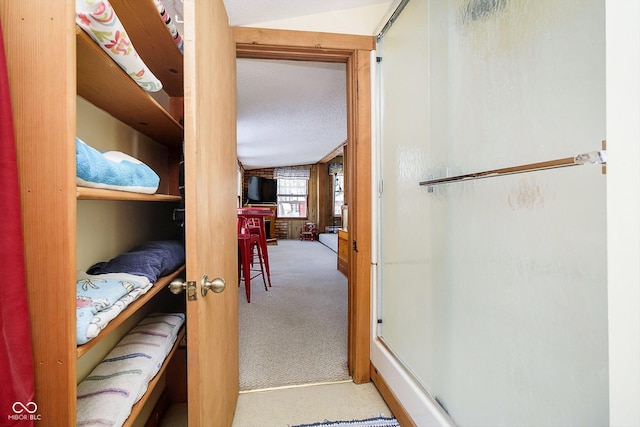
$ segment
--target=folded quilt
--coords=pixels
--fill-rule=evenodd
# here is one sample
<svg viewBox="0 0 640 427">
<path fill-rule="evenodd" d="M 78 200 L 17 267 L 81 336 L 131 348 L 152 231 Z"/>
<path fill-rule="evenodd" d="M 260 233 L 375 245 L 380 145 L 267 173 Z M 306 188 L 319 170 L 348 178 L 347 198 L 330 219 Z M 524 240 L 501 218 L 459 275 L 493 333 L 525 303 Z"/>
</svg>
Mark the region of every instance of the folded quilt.
<svg viewBox="0 0 640 427">
<path fill-rule="evenodd" d="M 122 426 L 130 414 L 132 406 L 144 395 L 149 382 L 158 372 L 174 343 L 185 317 L 182 313 L 155 313 L 146 317 L 123 338 L 77 387 L 77 426 Z"/>
<path fill-rule="evenodd" d="M 77 272 L 76 294 L 77 314 L 76 313 L 77 344 L 81 346 L 97 336 L 104 327 L 130 304 L 150 289 L 152 284 L 147 277 L 122 273 L 115 273 L 95 275 L 90 275 L 81 271 Z"/>
<path fill-rule="evenodd" d="M 159 177 L 150 167 L 138 160 L 122 152 L 110 151 L 102 153 L 88 145 L 76 137 L 76 165 L 77 185 L 86 187 L 152 194 L 157 191 L 159 184 Z"/>
<path fill-rule="evenodd" d="M 86 273 L 93 274 L 118 273 L 126 273 L 144 276 L 148 278 L 152 283 L 156 282 L 158 278 L 166 275 L 176 270 L 185 263 L 185 249 L 182 242 L 175 240 L 164 240 L 162 241 L 153 241 L 142 244 L 125 253 L 120 254 L 108 261 L 95 264 L 88 269 Z"/>
<path fill-rule="evenodd" d="M 160 0 L 154 0 L 155 4 L 173 39 L 180 52 L 183 52 L 183 47 L 184 43 L 182 38 L 178 30 L 172 20 L 170 16 L 167 12 L 164 6 Z"/>
<path fill-rule="evenodd" d="M 156 92 L 162 89 L 162 84 L 153 74 L 138 55 L 127 33 L 108 0 L 76 0 L 76 23 L 141 87 L 150 92 Z M 110 89 L 105 86 L 105 90 Z"/>
</svg>

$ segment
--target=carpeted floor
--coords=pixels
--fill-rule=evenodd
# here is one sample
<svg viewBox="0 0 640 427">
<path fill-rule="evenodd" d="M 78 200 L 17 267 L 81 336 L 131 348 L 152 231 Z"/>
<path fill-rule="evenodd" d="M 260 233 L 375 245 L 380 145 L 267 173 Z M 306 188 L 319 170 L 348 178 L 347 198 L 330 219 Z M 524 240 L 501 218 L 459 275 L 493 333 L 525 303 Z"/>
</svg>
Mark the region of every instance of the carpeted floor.
<svg viewBox="0 0 640 427">
<path fill-rule="evenodd" d="M 277 246 L 269 246 L 272 288 L 265 292 L 261 277 L 252 280 L 251 303 L 247 303 L 243 283 L 239 289 L 240 387 L 242 391 L 349 379 L 347 363 L 347 279 L 336 269 L 336 254 L 318 241 L 280 240 Z"/>
</svg>

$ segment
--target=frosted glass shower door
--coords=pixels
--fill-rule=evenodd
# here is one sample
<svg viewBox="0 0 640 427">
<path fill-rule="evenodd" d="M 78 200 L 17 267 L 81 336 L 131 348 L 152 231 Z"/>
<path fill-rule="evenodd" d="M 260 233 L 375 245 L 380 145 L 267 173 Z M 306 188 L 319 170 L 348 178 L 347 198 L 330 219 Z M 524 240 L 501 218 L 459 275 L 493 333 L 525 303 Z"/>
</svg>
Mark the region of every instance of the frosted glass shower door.
<svg viewBox="0 0 640 427">
<path fill-rule="evenodd" d="M 569 157 L 600 149 L 605 136 L 604 1 L 453 0 L 449 1 L 410 0 L 379 42 L 380 134 L 379 167 L 383 190 L 379 196 L 379 279 L 378 336 L 419 383 L 443 405 L 458 425 L 565 425 L 596 426 L 608 424 L 608 375 L 606 249 L 606 178 L 600 166 L 578 166 L 431 186 L 419 186 L 421 181 Z"/>
</svg>

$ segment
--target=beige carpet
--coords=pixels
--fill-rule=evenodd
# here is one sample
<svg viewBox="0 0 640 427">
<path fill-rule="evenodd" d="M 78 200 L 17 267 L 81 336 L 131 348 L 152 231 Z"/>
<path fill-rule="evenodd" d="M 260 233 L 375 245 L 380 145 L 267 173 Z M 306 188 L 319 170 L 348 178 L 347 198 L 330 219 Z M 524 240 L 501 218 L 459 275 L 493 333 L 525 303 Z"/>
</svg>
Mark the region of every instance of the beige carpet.
<svg viewBox="0 0 640 427">
<path fill-rule="evenodd" d="M 265 292 L 261 277 L 254 278 L 252 284 L 251 303 L 247 303 L 243 283 L 239 289 L 240 387 L 243 391 L 292 385 L 344 380 L 349 378 L 347 363 L 347 280 L 336 268 L 336 254 L 318 241 L 280 240 L 277 246 L 269 246 L 272 288 Z"/>
</svg>

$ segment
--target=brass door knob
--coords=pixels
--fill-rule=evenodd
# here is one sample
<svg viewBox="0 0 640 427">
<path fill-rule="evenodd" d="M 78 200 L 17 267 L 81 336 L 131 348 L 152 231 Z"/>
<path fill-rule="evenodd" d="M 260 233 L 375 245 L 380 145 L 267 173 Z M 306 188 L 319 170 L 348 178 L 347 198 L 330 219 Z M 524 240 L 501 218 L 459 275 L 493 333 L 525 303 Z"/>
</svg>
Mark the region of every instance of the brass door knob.
<svg viewBox="0 0 640 427">
<path fill-rule="evenodd" d="M 215 293 L 219 293 L 223 292 L 226 287 L 226 282 L 221 278 L 216 278 L 211 281 L 209 281 L 208 277 L 205 273 L 202 278 L 201 283 L 202 287 L 201 288 L 202 297 L 206 296 L 209 289 Z"/>
<path fill-rule="evenodd" d="M 168 286 L 170 291 L 174 294 L 179 294 L 185 290 L 186 288 L 186 284 L 184 280 L 177 278 L 179 279 L 174 279 Z"/>
</svg>

